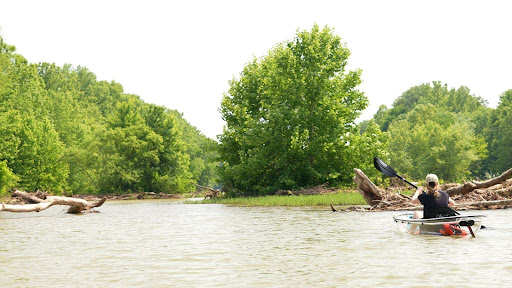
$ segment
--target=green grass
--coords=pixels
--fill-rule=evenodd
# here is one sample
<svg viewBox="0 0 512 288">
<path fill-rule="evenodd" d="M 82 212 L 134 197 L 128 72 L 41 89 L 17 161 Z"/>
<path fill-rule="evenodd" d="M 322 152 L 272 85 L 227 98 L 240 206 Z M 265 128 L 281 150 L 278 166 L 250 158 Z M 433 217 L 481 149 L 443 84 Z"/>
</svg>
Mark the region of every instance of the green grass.
<svg viewBox="0 0 512 288">
<path fill-rule="evenodd" d="M 362 196 L 357 192 L 344 192 L 342 193 L 316 195 L 283 196 L 272 196 L 250 197 L 226 198 L 221 198 L 198 201 L 184 201 L 188 204 L 224 204 L 242 206 L 319 206 L 329 206 L 330 204 L 337 205 L 366 205 L 366 203 Z"/>
</svg>

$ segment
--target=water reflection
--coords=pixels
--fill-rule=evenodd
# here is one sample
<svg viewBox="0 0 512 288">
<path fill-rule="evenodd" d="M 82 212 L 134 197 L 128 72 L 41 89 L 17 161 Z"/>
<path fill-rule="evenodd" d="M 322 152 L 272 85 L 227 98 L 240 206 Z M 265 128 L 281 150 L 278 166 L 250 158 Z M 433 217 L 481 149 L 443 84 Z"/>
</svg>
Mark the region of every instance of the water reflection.
<svg viewBox="0 0 512 288">
<path fill-rule="evenodd" d="M 383 286 L 393 287 L 459 285 L 494 287 L 503 285 L 512 279 L 512 253 L 508 247 L 512 227 L 507 219 L 512 213 L 508 210 L 478 212 L 488 215 L 484 224 L 489 228 L 480 232 L 476 238 L 425 237 L 398 233 L 390 212 L 360 212 L 332 213 L 329 208 L 236 207 L 220 205 L 188 205 L 168 201 L 107 202 L 98 213 L 77 216 L 65 214 L 63 208 L 53 207 L 43 212 L 26 214 L 0 213 L 0 273 L 3 287 L 201 287 L 208 286 L 231 287 L 282 287 L 301 286 L 330 287 L 347 286 L 354 287 Z"/>
</svg>

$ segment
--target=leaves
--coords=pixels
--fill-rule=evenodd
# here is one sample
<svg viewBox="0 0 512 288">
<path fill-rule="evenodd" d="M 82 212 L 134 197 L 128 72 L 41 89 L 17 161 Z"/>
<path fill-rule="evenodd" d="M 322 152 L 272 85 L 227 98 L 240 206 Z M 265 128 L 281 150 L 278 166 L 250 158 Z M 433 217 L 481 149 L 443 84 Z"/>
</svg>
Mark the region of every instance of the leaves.
<svg viewBox="0 0 512 288">
<path fill-rule="evenodd" d="M 6 45 L 0 36 L 0 164 L 0 191 L 10 188 L 17 183 L 21 189 L 32 190 L 43 189 L 58 193 L 98 193 L 140 191 L 175 193 L 189 192 L 194 189 L 193 182 L 216 184 L 214 168 L 217 162 L 214 141 L 202 135 L 183 119 L 182 115 L 161 107 L 144 103 L 138 96 L 125 94 L 121 85 L 114 82 L 98 81 L 95 75 L 85 67 L 66 65 L 62 67 L 47 63 L 29 64 L 21 55 L 17 55 L 13 46 Z"/>
<path fill-rule="evenodd" d="M 344 72 L 349 52 L 338 37 L 327 27 L 321 30 L 316 24 L 310 32 L 305 31 L 299 32 L 293 40 L 276 46 L 263 58 L 255 59 L 244 67 L 239 79 L 232 79 L 228 93 L 222 98 L 221 113 L 227 124 L 220 138 L 220 154 L 223 164 L 221 171 L 225 187 L 234 191 L 256 194 L 264 194 L 281 189 L 290 189 L 321 184 L 327 181 L 333 183 L 350 181 L 349 165 L 355 163 L 347 160 L 351 157 L 343 156 L 350 153 L 348 144 L 349 134 L 356 133 L 354 121 L 367 104 L 367 98 L 355 88 L 360 82 L 360 71 Z"/>
</svg>

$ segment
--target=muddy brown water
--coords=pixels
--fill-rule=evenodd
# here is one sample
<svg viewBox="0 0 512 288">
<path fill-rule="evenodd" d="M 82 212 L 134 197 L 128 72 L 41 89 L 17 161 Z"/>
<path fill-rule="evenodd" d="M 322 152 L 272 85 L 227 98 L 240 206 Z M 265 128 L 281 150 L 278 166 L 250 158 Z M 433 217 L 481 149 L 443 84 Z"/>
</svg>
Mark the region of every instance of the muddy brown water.
<svg viewBox="0 0 512 288">
<path fill-rule="evenodd" d="M 484 220 L 485 227 L 474 239 L 400 234 L 391 217 L 400 212 L 352 212 L 332 213 L 329 208 L 239 207 L 220 205 L 187 205 L 175 200 L 154 201 L 110 201 L 97 209 L 100 213 L 68 215 L 60 205 L 38 213 L 0 213 L 0 287 L 413 287 L 467 286 L 472 287 L 507 287 L 512 279 L 512 224 L 510 220 L 512 210 L 476 211 L 463 212 L 488 215 Z"/>
</svg>

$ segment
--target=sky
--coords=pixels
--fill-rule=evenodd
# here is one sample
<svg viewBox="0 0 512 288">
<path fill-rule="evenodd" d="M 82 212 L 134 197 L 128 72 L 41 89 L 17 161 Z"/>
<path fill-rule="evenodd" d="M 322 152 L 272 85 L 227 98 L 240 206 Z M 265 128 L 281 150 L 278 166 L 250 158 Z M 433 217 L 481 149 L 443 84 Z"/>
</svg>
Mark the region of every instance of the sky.
<svg viewBox="0 0 512 288">
<path fill-rule="evenodd" d="M 468 87 L 471 93 L 488 101 L 489 107 L 496 108 L 501 94 L 512 87 L 512 44 L 510 15 L 512 1 L 433 0 L 381 1 L 359 0 L 355 1 L 243 0 L 232 1 L 216 0 L 158 1 L 154 0 L 132 1 L 96 0 L 78 1 L 0 0 L 0 35 L 31 63 L 44 62 L 86 67 L 97 76 L 97 80 L 115 81 L 124 87 L 124 92 L 140 96 L 143 101 L 178 110 L 188 122 L 210 138 L 216 139 L 225 124 L 219 111 L 222 98 L 229 88 L 229 81 L 239 76 L 244 66 L 255 57 L 263 57 L 278 43 L 292 40 L 298 31 L 310 30 L 315 23 L 322 27 L 329 26 L 343 41 L 351 52 L 348 62 L 348 70 L 361 69 L 363 83 L 357 88 L 369 98 L 369 105 L 357 121 L 370 119 L 382 104 L 391 107 L 394 100 L 411 87 L 439 80 L 450 88 Z"/>
</svg>

